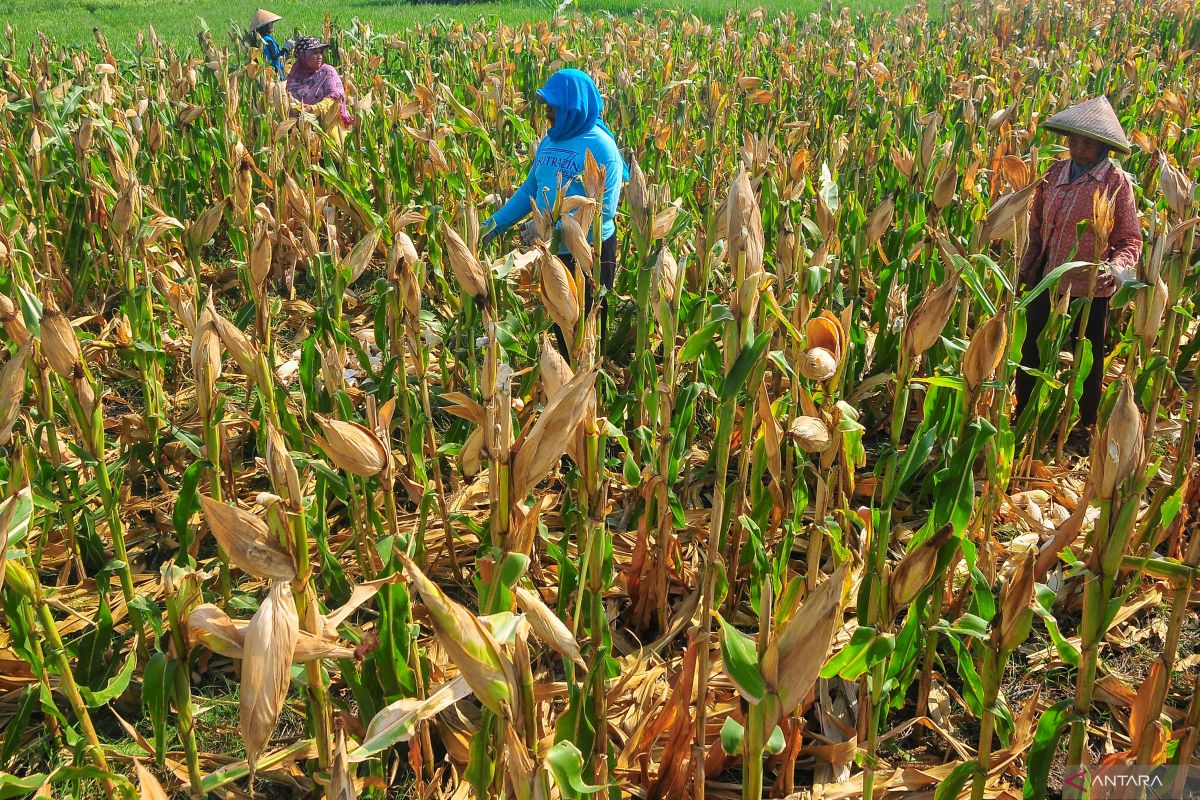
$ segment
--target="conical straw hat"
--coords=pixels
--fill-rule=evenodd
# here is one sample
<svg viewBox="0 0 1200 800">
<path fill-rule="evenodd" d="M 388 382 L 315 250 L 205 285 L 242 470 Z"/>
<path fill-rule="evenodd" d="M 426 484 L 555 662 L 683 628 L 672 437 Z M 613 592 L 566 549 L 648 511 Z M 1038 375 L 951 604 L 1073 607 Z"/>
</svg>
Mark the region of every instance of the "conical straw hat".
<svg viewBox="0 0 1200 800">
<path fill-rule="evenodd" d="M 1041 128 L 1062 134 L 1078 134 L 1103 143 L 1124 154 L 1129 154 L 1131 147 L 1115 112 L 1106 97 L 1100 96 L 1072 106 L 1055 115 L 1041 125 Z"/>
<path fill-rule="evenodd" d="M 282 20 L 281 16 L 260 8 L 255 11 L 251 19 L 249 27 L 251 31 L 256 31 L 263 26 L 277 21 Z"/>
</svg>

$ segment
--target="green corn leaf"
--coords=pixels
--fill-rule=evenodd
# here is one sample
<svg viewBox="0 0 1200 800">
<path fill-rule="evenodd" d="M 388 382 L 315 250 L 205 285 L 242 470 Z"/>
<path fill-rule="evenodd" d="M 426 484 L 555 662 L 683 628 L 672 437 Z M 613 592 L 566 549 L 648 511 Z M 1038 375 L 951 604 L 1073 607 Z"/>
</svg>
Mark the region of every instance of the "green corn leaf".
<svg viewBox="0 0 1200 800">
<path fill-rule="evenodd" d="M 152 655 L 146 665 L 143 672 L 142 701 L 148 712 L 153 733 L 153 742 L 156 760 L 159 765 L 163 766 L 167 743 L 169 698 L 174 682 L 174 672 L 178 665 L 167 653 L 159 652 Z"/>
<path fill-rule="evenodd" d="M 770 737 L 767 740 L 765 747 L 766 752 L 772 755 L 776 755 L 782 752 L 785 746 L 786 742 L 783 731 L 779 726 L 775 726 Z"/>
<path fill-rule="evenodd" d="M 720 731 L 720 739 L 722 748 L 726 754 L 731 756 L 740 755 L 745 731 L 744 726 L 739 723 L 731 716 L 727 716 Z"/>
<path fill-rule="evenodd" d="M 853 632 L 850 640 L 840 651 L 827 661 L 820 674 L 824 678 L 841 677 L 848 680 L 854 680 L 864 674 L 873 666 L 888 657 L 895 648 L 895 637 L 890 634 L 882 634 L 870 627 L 861 626 Z"/>
<path fill-rule="evenodd" d="M 1023 792 L 1023 800 L 1045 800 L 1047 795 L 1049 774 L 1052 763 L 1058 749 L 1059 741 L 1070 725 L 1078 720 L 1078 715 L 1072 711 L 1073 701 L 1068 699 L 1060 702 L 1043 711 L 1034 734 L 1034 738 L 1027 755 L 1027 774 Z"/>
<path fill-rule="evenodd" d="M 723 618 L 719 617 L 721 627 L 720 636 L 720 643 L 722 658 L 725 669 L 731 680 L 748 702 L 758 703 L 766 695 L 766 684 L 759 667 L 756 643 L 752 638 L 735 629 Z"/>
<path fill-rule="evenodd" d="M 936 788 L 934 795 L 934 800 L 956 800 L 963 791 L 968 781 L 973 779 L 981 781 L 984 777 L 977 761 L 967 761 L 957 765 Z"/>
<path fill-rule="evenodd" d="M 92 709 L 106 704 L 121 696 L 128 686 L 137 665 L 136 653 L 131 653 L 121 671 L 111 679 L 105 688 L 99 691 L 94 691 L 84 686 L 80 686 L 80 692 L 86 704 Z"/>
<path fill-rule="evenodd" d="M 745 384 L 752 370 L 757 364 L 771 337 L 769 333 L 763 332 L 750 345 L 742 350 L 724 378 L 721 384 L 718 397 L 722 401 L 728 401 L 736 397 Z"/>
<path fill-rule="evenodd" d="M 555 783 L 566 800 L 578 800 L 581 796 L 594 794 L 605 789 L 603 785 L 590 785 L 582 777 L 584 762 L 582 754 L 573 742 L 563 740 L 557 743 L 546 752 L 545 761 L 554 779 Z"/>
<path fill-rule="evenodd" d="M 4 772 L 0 772 L 0 800 L 6 800 L 13 798 L 27 796 L 43 786 L 47 782 L 48 775 L 40 773 L 23 776 L 14 775 Z"/>
</svg>

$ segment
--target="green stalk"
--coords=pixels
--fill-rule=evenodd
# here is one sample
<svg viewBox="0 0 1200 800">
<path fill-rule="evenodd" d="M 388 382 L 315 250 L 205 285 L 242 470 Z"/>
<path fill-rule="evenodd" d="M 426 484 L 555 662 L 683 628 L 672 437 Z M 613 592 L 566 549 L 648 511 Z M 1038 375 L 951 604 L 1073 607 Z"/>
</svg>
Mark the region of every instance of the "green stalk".
<svg viewBox="0 0 1200 800">
<path fill-rule="evenodd" d="M 166 602 L 171 639 L 177 664 L 175 671 L 174 701 L 179 723 L 180 734 L 183 742 L 189 778 L 189 794 L 198 800 L 203 797 L 201 786 L 203 775 L 200 768 L 191 695 L 189 649 L 183 631 L 183 621 L 177 598 L 173 595 L 168 595 Z"/>
<path fill-rule="evenodd" d="M 309 546 L 307 533 L 302 515 L 288 511 L 287 515 L 292 539 L 292 552 L 296 561 L 297 575 L 291 586 L 296 605 L 301 612 L 301 626 L 303 630 L 318 637 L 322 636 L 322 621 L 316 612 L 318 599 L 312 579 L 313 574 L 309 556 Z M 305 665 L 307 691 L 309 698 L 309 715 L 314 727 L 314 739 L 317 749 L 319 766 L 323 770 L 328 770 L 332 761 L 332 715 L 326 679 L 319 661 L 312 661 Z"/>
<path fill-rule="evenodd" d="M 9 584 L 26 596 L 35 608 L 38 621 L 48 648 L 48 654 L 59 678 L 59 687 L 67 699 L 83 731 L 89 756 L 96 768 L 106 773 L 110 772 L 108 764 L 87 707 L 75 680 L 65 646 L 60 636 L 49 605 L 42 596 L 40 585 L 33 574 L 11 560 L 6 569 Z M 115 785 L 109 777 L 103 777 L 101 781 L 107 797 L 112 800 L 119 796 Z"/>
</svg>

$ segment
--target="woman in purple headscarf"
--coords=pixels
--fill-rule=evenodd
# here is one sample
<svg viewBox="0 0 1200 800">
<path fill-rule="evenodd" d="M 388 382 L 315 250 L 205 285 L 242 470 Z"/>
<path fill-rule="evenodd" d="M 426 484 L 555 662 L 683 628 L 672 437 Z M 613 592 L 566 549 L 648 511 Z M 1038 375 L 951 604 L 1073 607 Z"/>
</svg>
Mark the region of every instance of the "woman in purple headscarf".
<svg viewBox="0 0 1200 800">
<path fill-rule="evenodd" d="M 317 116 L 326 130 L 339 136 L 354 123 L 354 119 L 348 109 L 342 80 L 333 66 L 324 62 L 324 51 L 328 46 L 314 37 L 300 37 L 295 46 L 296 60 L 286 79 L 286 87 L 289 94 L 300 103 L 303 109 Z"/>
</svg>

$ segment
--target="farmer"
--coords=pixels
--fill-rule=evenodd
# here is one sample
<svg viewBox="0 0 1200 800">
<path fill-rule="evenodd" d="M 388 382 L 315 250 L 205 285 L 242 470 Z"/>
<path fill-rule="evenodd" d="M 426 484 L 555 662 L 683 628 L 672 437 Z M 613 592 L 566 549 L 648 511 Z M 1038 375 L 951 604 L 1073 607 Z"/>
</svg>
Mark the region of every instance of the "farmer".
<svg viewBox="0 0 1200 800">
<path fill-rule="evenodd" d="M 615 278 L 617 244 L 614 219 L 623 181 L 628 180 L 628 169 L 619 151 L 615 136 L 602 119 L 603 101 L 592 78 L 580 70 L 567 68 L 554 73 L 536 95 L 546 104 L 550 128 L 537 147 L 529 174 L 512 197 L 485 222 L 484 242 L 488 243 L 531 213 L 530 201 L 535 200 L 539 209 L 544 211 L 553 207 L 561 185 L 565 196 L 585 195 L 581 179 L 588 150 L 605 173 L 600 252 L 600 282 L 606 290 L 612 290 Z M 607 323 L 607 301 L 602 296 L 600 308 L 600 342 L 604 341 Z M 562 245 L 559 254 L 569 271 L 574 272 L 575 260 Z M 531 245 L 536 234 L 531 222 L 522 231 L 521 240 Z M 567 351 L 564 334 L 555 326 L 560 350 Z M 590 311 L 592 299 L 590 285 L 585 297 L 585 314 Z M 589 243 L 593 232 L 589 228 Z"/>
<path fill-rule="evenodd" d="M 1142 244 L 1130 177 L 1107 157 L 1112 150 L 1128 155 L 1130 146 L 1111 104 L 1102 96 L 1071 106 L 1052 117 L 1040 127 L 1066 136 L 1071 158 L 1054 163 L 1035 192 L 1030 214 L 1028 248 L 1021 263 L 1020 282 L 1027 287 L 1035 285 L 1046 273 L 1069 261 L 1093 261 L 1098 241 L 1092 224 L 1095 195 L 1108 193 L 1113 203 L 1113 226 L 1107 242 L 1101 249 L 1093 287 L 1090 266 L 1074 268 L 1062 277 L 1061 288 L 1073 298 L 1091 297 L 1086 333 L 1094 360 L 1081 390 L 1079 427 L 1071 435 L 1074 448 L 1086 447 L 1102 395 L 1109 300 L 1121 283 L 1133 279 Z M 1049 323 L 1052 301 L 1047 291 L 1034 298 L 1026 311 L 1027 332 L 1022 351 L 1022 368 L 1039 369 L 1039 341 Z M 1019 369 L 1015 380 L 1018 417 L 1034 391 L 1036 377 Z M 1080 223 L 1089 223 L 1079 236 Z M 1070 337 L 1074 343 L 1077 330 Z"/>
<path fill-rule="evenodd" d="M 324 62 L 324 51 L 328 46 L 314 37 L 303 36 L 295 44 L 296 60 L 286 79 L 287 92 L 297 101 L 303 109 L 317 116 L 322 121 L 322 127 L 340 143 L 345 131 L 355 122 L 348 109 L 342 81 L 334 67 Z"/>
<path fill-rule="evenodd" d="M 250 36 L 252 45 L 256 45 L 261 38 L 263 56 L 269 65 L 275 69 L 281 79 L 284 75 L 283 60 L 290 52 L 294 44 L 290 39 L 281 47 L 273 37 L 273 25 L 283 18 L 278 15 L 260 8 L 253 14 L 250 25 Z"/>
</svg>

